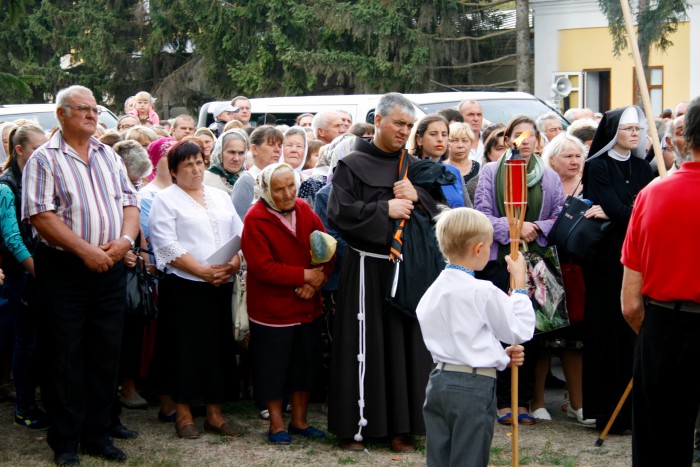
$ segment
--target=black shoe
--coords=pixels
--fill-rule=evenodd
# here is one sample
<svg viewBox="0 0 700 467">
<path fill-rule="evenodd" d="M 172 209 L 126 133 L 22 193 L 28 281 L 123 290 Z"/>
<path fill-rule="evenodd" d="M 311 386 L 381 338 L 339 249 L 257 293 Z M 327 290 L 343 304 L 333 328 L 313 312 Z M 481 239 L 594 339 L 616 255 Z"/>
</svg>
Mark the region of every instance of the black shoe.
<svg viewBox="0 0 700 467">
<path fill-rule="evenodd" d="M 33 430 L 42 431 L 47 430 L 52 425 L 47 414 L 38 408 L 34 408 L 21 413 L 15 411 L 14 422 L 17 425 L 26 427 Z"/>
<path fill-rule="evenodd" d="M 110 435 L 114 438 L 121 439 L 132 439 L 138 437 L 139 433 L 137 431 L 129 429 L 120 423 L 112 428 Z"/>
<path fill-rule="evenodd" d="M 112 445 L 106 445 L 104 446 L 91 446 L 83 447 L 82 450 L 83 454 L 102 458 L 106 460 L 120 462 L 126 462 L 127 458 L 126 454 L 120 449 Z"/>
<path fill-rule="evenodd" d="M 69 466 L 80 465 L 80 461 L 78 455 L 72 451 L 68 453 L 56 454 L 54 458 L 55 464 L 59 466 Z"/>
</svg>

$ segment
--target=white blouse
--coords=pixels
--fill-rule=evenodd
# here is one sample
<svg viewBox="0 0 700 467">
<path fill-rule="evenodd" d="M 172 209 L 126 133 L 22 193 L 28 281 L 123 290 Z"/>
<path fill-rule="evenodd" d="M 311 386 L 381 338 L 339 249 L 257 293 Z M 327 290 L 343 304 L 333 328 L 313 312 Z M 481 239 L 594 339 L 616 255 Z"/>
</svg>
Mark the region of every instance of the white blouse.
<svg viewBox="0 0 700 467">
<path fill-rule="evenodd" d="M 172 185 L 158 193 L 154 199 L 149 217 L 149 233 L 155 256 L 158 269 L 175 274 L 185 279 L 196 281 L 203 281 L 202 279 L 172 266 L 170 263 L 186 253 L 190 254 L 194 259 L 201 263 L 235 235 L 241 235 L 243 223 L 234 209 L 229 196 L 226 192 L 204 185 L 204 194 L 205 206 L 201 205 L 178 186 Z"/>
</svg>

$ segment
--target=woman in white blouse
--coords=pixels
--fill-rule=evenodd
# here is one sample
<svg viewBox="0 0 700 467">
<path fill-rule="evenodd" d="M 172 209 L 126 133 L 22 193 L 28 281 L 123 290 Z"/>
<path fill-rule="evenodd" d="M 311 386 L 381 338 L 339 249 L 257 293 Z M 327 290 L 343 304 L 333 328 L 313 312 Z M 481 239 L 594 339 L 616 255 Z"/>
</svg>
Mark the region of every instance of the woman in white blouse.
<svg viewBox="0 0 700 467">
<path fill-rule="evenodd" d="M 168 165 L 174 184 L 158 193 L 153 202 L 149 218 L 149 229 L 157 267 L 166 273 L 160 283 L 160 306 L 159 337 L 154 358 L 157 369 L 156 384 L 163 386 L 158 389 L 172 395 L 176 403 L 176 433 L 183 438 L 195 438 L 200 436 L 193 422 L 190 405 L 206 404 L 206 419 L 203 430 L 227 436 L 237 436 L 238 432 L 221 415 L 221 405 L 231 392 L 231 384 L 236 381 L 231 325 L 232 276 L 240 267 L 239 255 L 234 255 L 227 264 L 209 265 L 205 260 L 234 236 L 242 233 L 242 222 L 234 210 L 229 197 L 224 191 L 203 185 L 205 167 L 201 147 L 195 141 L 185 140 L 172 147 L 168 154 Z"/>
</svg>

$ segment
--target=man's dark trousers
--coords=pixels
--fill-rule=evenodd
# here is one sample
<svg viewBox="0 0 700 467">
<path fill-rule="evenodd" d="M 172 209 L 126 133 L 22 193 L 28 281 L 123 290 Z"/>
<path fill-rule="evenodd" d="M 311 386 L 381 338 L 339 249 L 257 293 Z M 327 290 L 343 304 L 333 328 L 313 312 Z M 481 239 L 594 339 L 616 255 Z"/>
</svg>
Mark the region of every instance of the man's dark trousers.
<svg viewBox="0 0 700 467">
<path fill-rule="evenodd" d="M 109 433 L 112 406 L 115 396 L 125 310 L 125 278 L 124 267 L 121 260 L 105 273 L 91 272 L 78 257 L 70 253 L 54 249 L 41 244 L 37 249 L 34 258 L 41 299 L 41 318 L 43 329 L 43 357 L 46 365 L 43 373 L 42 398 L 53 423 L 48 434 L 48 443 L 56 454 L 78 451 L 78 442 L 84 447 L 97 449 L 111 444 Z"/>
</svg>

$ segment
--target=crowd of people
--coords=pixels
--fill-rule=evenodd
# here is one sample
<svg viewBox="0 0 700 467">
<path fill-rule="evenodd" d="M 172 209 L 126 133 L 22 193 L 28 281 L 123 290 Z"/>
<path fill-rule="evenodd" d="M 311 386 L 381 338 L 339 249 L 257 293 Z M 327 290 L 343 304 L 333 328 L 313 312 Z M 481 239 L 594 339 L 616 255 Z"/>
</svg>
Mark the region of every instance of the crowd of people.
<svg viewBox="0 0 700 467">
<path fill-rule="evenodd" d="M 535 425 L 551 418 L 544 399 L 553 355 L 561 358 L 567 397 L 561 408 L 579 424 L 604 428 L 631 378 L 642 370 L 634 355 L 639 321 L 638 308 L 621 314 L 624 268 L 639 270 L 638 252 L 624 245 L 637 198 L 660 172 L 646 131 L 652 123 L 658 125 L 666 170 L 682 173 L 700 147 L 684 130 L 687 103 L 680 103 L 668 117 L 649 123 L 639 107 L 629 106 L 596 115 L 587 109 L 568 109 L 566 122 L 553 112 L 534 118 L 515 114 L 507 124 L 487 122 L 480 104 L 472 99 L 417 120 L 413 104 L 399 93 L 388 93 L 378 103 L 373 124 L 358 122 L 341 110 L 299 115 L 294 126 L 251 125 L 251 101 L 242 95 L 212 107 L 213 125 L 199 129 L 190 115 L 160 120 L 147 91 L 129 98 L 114 130 L 102 128 L 92 91 L 75 85 L 56 94 L 57 128 L 42 128 L 30 120 L 0 123 L 2 136 L 0 190 L 3 284 L 0 307 L 0 398 L 15 401 L 14 422 L 31 430 L 45 430 L 57 465 L 78 465 L 80 452 L 119 462 L 128 459 L 112 440 L 139 436 L 120 422 L 121 410 L 144 408 L 158 396 L 158 418 L 185 440 L 202 436 L 194 417 L 204 415 L 203 431 L 227 437 L 241 436 L 235 420 L 226 420 L 221 404 L 249 397 L 269 424 L 267 438 L 271 444 L 290 444 L 294 436 L 323 439 L 327 433 L 307 422 L 309 402 L 317 399 L 327 410 L 329 430 L 347 450 L 364 450 L 367 438 L 385 440 L 395 452 L 415 451 L 415 436 L 428 436 L 428 465 L 487 464 L 494 422 Z M 559 257 L 584 279 L 566 287 L 568 306 L 586 311 L 563 328 L 537 334 L 523 260 L 509 257 L 511 240 L 504 204 L 505 164 L 516 143 L 526 167 L 527 207 L 519 241 L 528 252 L 543 252 L 550 244 L 548 236 L 568 196 L 583 198 L 590 205 L 585 217 L 609 220 L 612 226 L 593 257 Z M 154 320 L 125 313 L 125 272 L 143 262 L 156 285 L 159 316 Z M 311 238 L 315 231 L 330 233 L 338 243 L 331 260 L 315 263 Z M 633 411 L 644 404 L 627 400 L 612 426 L 612 433 L 631 433 Z M 471 407 L 446 393 L 456 387 L 487 394 Z M 509 363 L 521 366 L 517 407 L 511 406 Z M 250 324 L 248 334 L 234 339 L 233 317 L 245 311 Z M 635 418 L 635 462 L 644 457 L 640 444 L 645 423 Z M 468 319 L 450 316 L 462 306 L 476 314 Z M 696 302 L 692 297 L 651 296 L 657 299 Z M 698 413 L 696 397 L 687 420 Z"/>
</svg>

